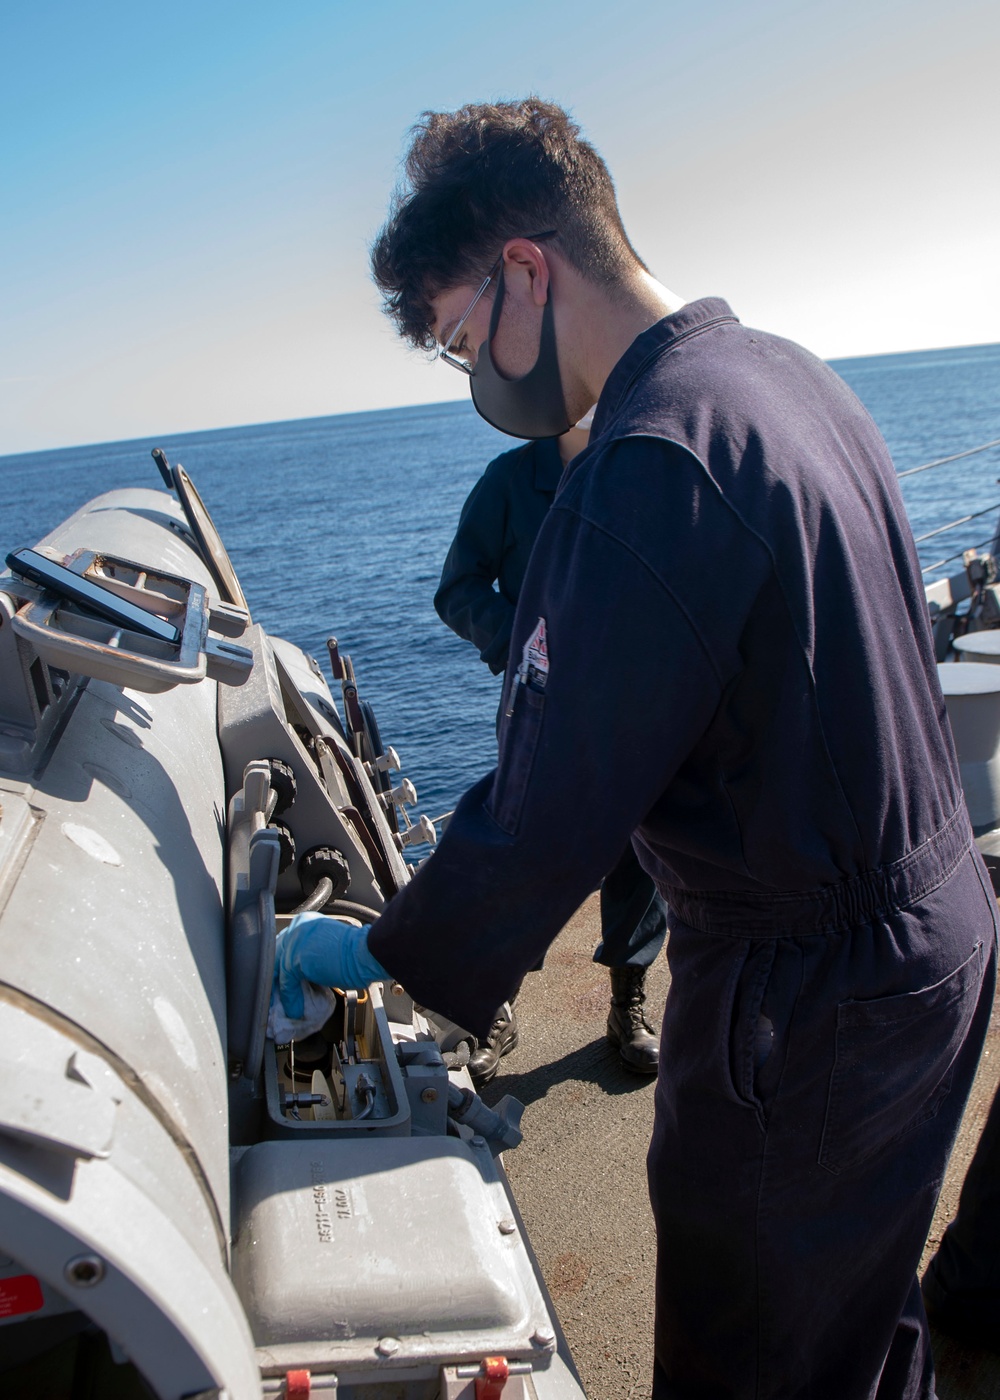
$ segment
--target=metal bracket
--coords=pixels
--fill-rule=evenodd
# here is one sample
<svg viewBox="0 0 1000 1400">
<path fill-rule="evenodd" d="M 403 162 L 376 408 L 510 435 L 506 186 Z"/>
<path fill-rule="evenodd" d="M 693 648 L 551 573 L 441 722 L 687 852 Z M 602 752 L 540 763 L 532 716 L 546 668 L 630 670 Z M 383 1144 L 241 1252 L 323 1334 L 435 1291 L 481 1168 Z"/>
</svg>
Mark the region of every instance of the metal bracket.
<svg viewBox="0 0 1000 1400">
<path fill-rule="evenodd" d="M 143 636 L 85 610 L 54 593 L 18 581 L 12 586 L 26 600 L 11 621 L 12 630 L 51 666 L 150 693 L 157 693 L 210 678 L 229 685 L 239 685 L 247 678 L 254 662 L 251 651 L 227 639 L 239 634 L 240 609 L 210 607 L 205 588 L 198 583 L 112 555 L 79 550 L 66 563 L 73 572 L 174 624 L 180 635 L 179 642 L 169 642 Z M 214 621 L 226 638 L 208 635 Z"/>
<path fill-rule="evenodd" d="M 232 798 L 229 815 L 229 938 L 228 1036 L 230 1065 L 241 1064 L 243 1075 L 253 1080 L 260 1071 L 272 984 L 276 934 L 274 900 L 280 862 L 280 843 L 278 833 L 266 825 L 271 792 L 269 763 L 266 759 L 252 762 L 245 768 L 243 788 Z"/>
</svg>

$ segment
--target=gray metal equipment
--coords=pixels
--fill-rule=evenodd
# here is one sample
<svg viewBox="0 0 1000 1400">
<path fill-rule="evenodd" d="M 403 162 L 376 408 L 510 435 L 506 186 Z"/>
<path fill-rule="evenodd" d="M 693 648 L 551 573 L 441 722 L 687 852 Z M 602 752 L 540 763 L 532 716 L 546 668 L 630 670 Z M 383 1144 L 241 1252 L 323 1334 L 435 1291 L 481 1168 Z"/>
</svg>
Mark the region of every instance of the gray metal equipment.
<svg viewBox="0 0 1000 1400">
<path fill-rule="evenodd" d="M 953 639 L 952 645 L 960 661 L 1000 665 L 1000 630 L 992 629 L 973 631 Z"/>
<path fill-rule="evenodd" d="M 958 755 L 962 785 L 974 831 L 978 834 L 1000 826 L 1000 667 L 982 662 L 963 661 L 938 663 L 938 672 Z M 977 633 L 977 637 L 997 634 Z"/>
<path fill-rule="evenodd" d="M 71 1397 L 81 1393 L 234 1400 L 338 1394 L 342 1400 L 579 1400 L 583 1396 L 508 1188 L 499 1153 L 520 1141 L 520 1106 L 510 1099 L 487 1110 L 462 1066 L 461 1029 L 419 1010 L 397 982 L 335 996 L 321 1032 L 283 1046 L 266 1037 L 276 934 L 301 905 L 368 922 L 410 876 L 401 851 L 430 832 L 398 816 L 412 789 L 387 785 L 396 752 L 383 751 L 347 660 L 343 720 L 315 660 L 252 623 L 230 563 L 199 498 L 192 527 L 192 483 L 168 466 L 163 476 L 183 497 L 142 490 L 112 492 L 88 504 L 36 547 L 58 563 L 176 625 L 176 643 L 135 633 L 37 584 L 0 574 L 0 1395 Z"/>
</svg>

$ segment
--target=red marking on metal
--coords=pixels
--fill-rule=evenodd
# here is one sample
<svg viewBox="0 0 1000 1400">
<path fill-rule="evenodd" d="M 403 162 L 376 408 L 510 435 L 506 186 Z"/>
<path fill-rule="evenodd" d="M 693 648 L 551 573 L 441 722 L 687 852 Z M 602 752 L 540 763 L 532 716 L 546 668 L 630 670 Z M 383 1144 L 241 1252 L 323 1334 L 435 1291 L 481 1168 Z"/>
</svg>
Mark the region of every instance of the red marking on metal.
<svg viewBox="0 0 1000 1400">
<path fill-rule="evenodd" d="M 502 1394 L 509 1376 L 509 1367 L 507 1359 L 503 1357 L 487 1357 L 481 1363 L 483 1375 L 475 1379 L 475 1400 L 502 1400 Z"/>
<path fill-rule="evenodd" d="M 44 1306 L 44 1297 L 37 1278 L 29 1274 L 24 1274 L 0 1279 L 0 1318 L 36 1312 Z"/>
<path fill-rule="evenodd" d="M 286 1373 L 285 1384 L 285 1400 L 310 1400 L 311 1390 L 311 1372 L 307 1370 L 294 1370 Z"/>
</svg>

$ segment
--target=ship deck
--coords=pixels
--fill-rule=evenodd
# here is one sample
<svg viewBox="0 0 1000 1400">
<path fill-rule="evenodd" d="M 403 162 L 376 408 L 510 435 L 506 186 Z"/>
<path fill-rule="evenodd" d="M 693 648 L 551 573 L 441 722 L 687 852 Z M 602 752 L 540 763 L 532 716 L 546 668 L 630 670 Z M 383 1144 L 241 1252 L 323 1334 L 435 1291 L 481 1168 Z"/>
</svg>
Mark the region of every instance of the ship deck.
<svg viewBox="0 0 1000 1400">
<path fill-rule="evenodd" d="M 523 1147 L 505 1156 L 507 1172 L 588 1396 L 593 1400 L 641 1400 L 649 1394 L 652 1360 L 654 1234 L 645 1181 L 645 1153 L 652 1125 L 653 1082 L 625 1071 L 603 1037 L 608 993 L 608 971 L 590 961 L 600 929 L 596 894 L 586 901 L 548 952 L 544 971 L 527 977 L 517 1003 L 522 1040 L 484 1096 L 491 1102 L 508 1092 L 525 1102 Z M 1000 996 L 990 1034 L 924 1254 L 929 1259 L 956 1207 L 960 1186 L 1000 1078 Z M 958 1348 L 946 1338 L 935 1336 L 939 1400 L 1000 1400 L 1000 1357 Z M 648 975 L 650 1018 L 657 1024 L 670 979 L 662 953 Z"/>
</svg>

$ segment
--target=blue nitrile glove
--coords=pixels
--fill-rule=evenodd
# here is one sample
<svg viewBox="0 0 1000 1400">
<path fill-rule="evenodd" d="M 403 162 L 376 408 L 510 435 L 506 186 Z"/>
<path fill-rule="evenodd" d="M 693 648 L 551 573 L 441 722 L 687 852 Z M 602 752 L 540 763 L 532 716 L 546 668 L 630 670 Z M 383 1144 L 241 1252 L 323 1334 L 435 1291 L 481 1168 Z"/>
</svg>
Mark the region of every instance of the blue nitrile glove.
<svg viewBox="0 0 1000 1400">
<path fill-rule="evenodd" d="M 320 913 L 309 912 L 296 915 L 285 930 L 278 935 L 275 962 L 275 976 L 282 1005 L 287 1016 L 293 1019 L 301 1019 L 304 1009 L 302 983 L 304 979 L 322 986 L 362 990 L 372 981 L 388 978 L 388 973 L 368 951 L 367 939 L 370 925 L 356 926 Z"/>
</svg>

